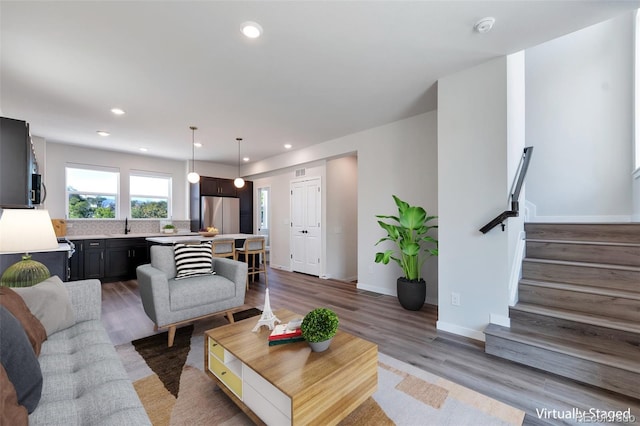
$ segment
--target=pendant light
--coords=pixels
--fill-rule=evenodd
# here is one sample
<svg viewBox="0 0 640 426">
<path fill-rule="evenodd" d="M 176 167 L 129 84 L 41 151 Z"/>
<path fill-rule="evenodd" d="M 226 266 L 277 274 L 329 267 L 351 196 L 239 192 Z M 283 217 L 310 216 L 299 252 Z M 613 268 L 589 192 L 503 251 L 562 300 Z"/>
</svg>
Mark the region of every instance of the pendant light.
<svg viewBox="0 0 640 426">
<path fill-rule="evenodd" d="M 240 176 L 240 166 L 241 162 L 240 151 L 240 144 L 242 140 L 242 138 L 235 138 L 238 142 L 238 176 L 234 181 L 234 186 L 238 188 L 240 188 L 244 187 L 245 183 L 244 179 Z"/>
<path fill-rule="evenodd" d="M 199 182 L 200 178 L 199 174 L 195 172 L 195 131 L 198 128 L 194 126 L 190 126 L 190 128 L 192 132 L 192 155 L 191 170 L 189 174 L 188 172 L 187 179 L 190 183 L 195 183 Z"/>
</svg>

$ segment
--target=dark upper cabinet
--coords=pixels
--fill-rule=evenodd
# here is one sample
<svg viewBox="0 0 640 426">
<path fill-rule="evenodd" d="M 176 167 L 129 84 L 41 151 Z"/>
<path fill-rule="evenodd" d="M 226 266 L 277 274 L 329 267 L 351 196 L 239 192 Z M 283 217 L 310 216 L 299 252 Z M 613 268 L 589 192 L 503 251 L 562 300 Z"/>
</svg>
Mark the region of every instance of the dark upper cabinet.
<svg viewBox="0 0 640 426">
<path fill-rule="evenodd" d="M 237 196 L 235 187 L 232 179 L 216 178 L 203 176 L 199 183 L 200 191 L 200 195 L 205 196 L 228 196 L 235 197 Z"/>
<path fill-rule="evenodd" d="M 32 207 L 32 190 L 40 189 L 32 187 L 32 176 L 38 172 L 37 164 L 29 130 L 29 125 L 24 121 L 4 117 L 0 117 L 0 207 L 11 208 L 19 208 Z"/>
<path fill-rule="evenodd" d="M 233 179 L 229 179 L 201 176 L 200 181 L 194 184 L 190 184 L 190 222 L 192 231 L 198 231 L 200 227 L 201 201 L 201 196 L 211 196 L 234 197 L 239 198 L 239 208 L 240 212 L 239 233 L 253 233 L 253 183 L 249 181 L 245 181 L 245 186 L 239 189 L 235 187 Z"/>
</svg>

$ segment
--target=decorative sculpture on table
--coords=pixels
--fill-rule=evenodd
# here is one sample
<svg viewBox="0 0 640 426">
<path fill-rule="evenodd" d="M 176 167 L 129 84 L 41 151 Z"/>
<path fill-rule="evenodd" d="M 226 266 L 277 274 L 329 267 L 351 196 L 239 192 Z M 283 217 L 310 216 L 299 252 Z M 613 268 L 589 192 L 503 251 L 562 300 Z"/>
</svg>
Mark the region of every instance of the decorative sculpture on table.
<svg viewBox="0 0 640 426">
<path fill-rule="evenodd" d="M 269 290 L 267 288 L 265 291 L 265 302 L 263 312 L 258 322 L 252 331 L 255 332 L 259 330 L 264 324 L 272 331 L 275 325 L 275 324 L 281 322 L 273 313 L 270 306 L 269 294 Z"/>
</svg>

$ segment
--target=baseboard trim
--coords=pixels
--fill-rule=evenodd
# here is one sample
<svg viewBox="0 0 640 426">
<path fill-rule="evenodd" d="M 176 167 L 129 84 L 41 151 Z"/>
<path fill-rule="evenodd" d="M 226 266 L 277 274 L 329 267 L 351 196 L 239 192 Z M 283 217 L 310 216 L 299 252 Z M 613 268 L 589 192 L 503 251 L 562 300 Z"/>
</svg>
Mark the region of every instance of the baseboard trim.
<svg viewBox="0 0 640 426">
<path fill-rule="evenodd" d="M 628 215 L 597 215 L 593 216 L 531 216 L 528 221 L 530 223 L 625 223 L 632 222 L 632 216 Z"/>
<path fill-rule="evenodd" d="M 490 323 L 493 324 L 499 325 L 505 327 L 510 328 L 510 318 L 506 316 L 497 314 L 490 314 Z"/>
<path fill-rule="evenodd" d="M 483 332 L 476 330 L 471 329 L 454 324 L 449 323 L 438 320 L 436 324 L 436 328 L 443 331 L 459 335 L 483 342 L 485 341 L 485 336 Z"/>
<path fill-rule="evenodd" d="M 274 264 L 270 263 L 269 265 L 271 268 L 285 271 L 292 272 L 292 269 L 289 267 L 288 267 L 281 265 Z"/>
<path fill-rule="evenodd" d="M 374 292 L 375 293 L 387 295 L 397 297 L 397 295 L 395 291 L 391 291 L 387 288 L 368 285 L 364 283 L 358 282 L 357 285 L 357 289 Z"/>
</svg>

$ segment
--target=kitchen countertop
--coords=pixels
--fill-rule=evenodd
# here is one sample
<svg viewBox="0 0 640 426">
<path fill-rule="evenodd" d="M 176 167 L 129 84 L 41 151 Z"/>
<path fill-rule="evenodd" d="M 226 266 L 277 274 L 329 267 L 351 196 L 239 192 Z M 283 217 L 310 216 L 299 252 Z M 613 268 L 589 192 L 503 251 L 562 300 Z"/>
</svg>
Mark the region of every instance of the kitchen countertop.
<svg viewBox="0 0 640 426">
<path fill-rule="evenodd" d="M 67 235 L 66 238 L 72 241 L 75 240 L 100 239 L 130 238 L 166 237 L 193 236 L 199 236 L 198 232 L 181 232 L 172 234 L 168 234 L 159 232 L 147 233 L 134 233 L 136 232 L 126 234 L 122 233 L 110 234 L 99 234 L 77 235 Z"/>
<path fill-rule="evenodd" d="M 67 243 L 59 243 L 57 248 L 50 249 L 46 249 L 33 251 L 29 251 L 28 253 L 40 253 L 45 252 L 66 251 L 71 251 L 71 246 Z M 0 252 L 0 254 L 23 254 L 26 252 L 19 252 L 12 251 L 8 252 Z"/>
<path fill-rule="evenodd" d="M 214 236 L 204 236 L 197 233 L 193 234 L 178 234 L 167 236 L 166 234 L 161 236 L 147 237 L 145 240 L 161 244 L 168 244 L 181 243 L 187 241 L 208 241 L 216 239 L 226 239 L 243 240 L 255 236 L 261 236 L 263 235 L 247 234 L 221 234 Z"/>
</svg>

